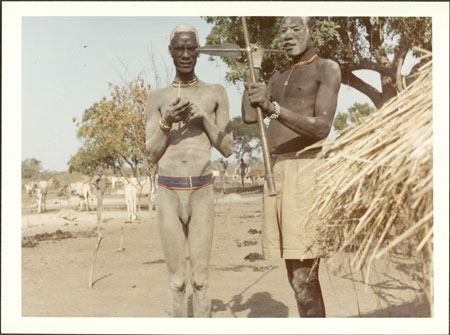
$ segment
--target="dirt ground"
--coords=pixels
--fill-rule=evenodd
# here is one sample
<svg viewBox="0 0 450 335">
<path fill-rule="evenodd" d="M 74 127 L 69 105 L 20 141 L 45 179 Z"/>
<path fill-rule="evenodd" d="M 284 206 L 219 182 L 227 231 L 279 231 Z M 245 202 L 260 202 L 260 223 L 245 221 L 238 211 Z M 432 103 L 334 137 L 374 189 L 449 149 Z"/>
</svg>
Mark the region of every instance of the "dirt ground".
<svg viewBox="0 0 450 335">
<path fill-rule="evenodd" d="M 47 197 L 47 212 L 36 215 L 36 209 L 24 199 L 22 209 L 22 317 L 167 317 L 167 273 L 158 230 L 156 211 L 144 207 L 139 214 L 139 220 L 131 223 L 127 222 L 124 196 L 116 195 L 105 196 L 101 227 L 104 238 L 101 243 L 95 267 L 93 289 L 88 287 L 90 269 L 96 241 L 96 210 L 88 212 L 69 207 L 67 199 L 59 199 L 55 204 L 55 197 Z M 262 187 L 255 187 L 244 192 L 230 189 L 224 197 L 216 193 L 214 242 L 211 255 L 210 282 L 213 318 L 282 317 L 299 317 L 292 290 L 288 283 L 283 261 L 266 261 L 257 258 L 261 253 L 260 234 L 262 215 Z M 351 274 L 346 268 L 347 260 L 342 261 L 340 270 L 336 272 L 337 264 L 321 263 L 320 278 L 328 317 L 429 317 L 430 311 L 420 289 L 407 265 L 410 260 L 399 258 L 393 259 L 381 259 L 371 272 L 369 285 L 364 285 L 362 272 Z M 188 285 L 187 292 L 188 316 L 192 316 L 192 289 Z"/>
</svg>

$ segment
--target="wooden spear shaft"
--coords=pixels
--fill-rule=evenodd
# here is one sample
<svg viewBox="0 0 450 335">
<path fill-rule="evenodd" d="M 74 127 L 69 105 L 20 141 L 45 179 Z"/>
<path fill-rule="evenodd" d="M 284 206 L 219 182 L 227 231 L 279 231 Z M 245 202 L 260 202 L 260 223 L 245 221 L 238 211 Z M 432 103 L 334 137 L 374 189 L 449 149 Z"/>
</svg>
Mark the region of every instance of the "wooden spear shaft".
<svg viewBox="0 0 450 335">
<path fill-rule="evenodd" d="M 260 138 L 265 168 L 265 177 L 266 177 L 269 196 L 274 196 L 277 194 L 276 189 L 271 160 L 266 135 L 265 126 L 263 120 L 262 111 L 260 107 L 257 107 L 256 110 L 257 114 L 258 124 L 260 134 Z M 241 17 L 242 24 L 244 36 L 245 44 L 251 78 L 250 78 L 252 83 L 256 83 L 256 78 L 253 66 L 253 62 L 246 21 L 246 17 Z"/>
</svg>

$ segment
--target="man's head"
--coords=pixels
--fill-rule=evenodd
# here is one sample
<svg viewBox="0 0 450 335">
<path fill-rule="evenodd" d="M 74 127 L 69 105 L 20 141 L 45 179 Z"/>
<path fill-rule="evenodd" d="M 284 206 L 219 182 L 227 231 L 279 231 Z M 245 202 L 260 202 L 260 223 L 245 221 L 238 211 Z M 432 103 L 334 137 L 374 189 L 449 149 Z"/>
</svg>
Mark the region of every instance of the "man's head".
<svg viewBox="0 0 450 335">
<path fill-rule="evenodd" d="M 174 28 L 170 36 L 169 52 L 173 59 L 178 74 L 186 74 L 193 73 L 196 64 L 198 53 L 196 50 L 199 46 L 198 32 L 192 25 L 186 24 L 181 24 Z"/>
<path fill-rule="evenodd" d="M 283 48 L 289 57 L 294 57 L 299 56 L 314 46 L 313 39 L 315 32 L 315 17 L 284 17 L 281 23 L 280 30 L 280 36 Z"/>
</svg>

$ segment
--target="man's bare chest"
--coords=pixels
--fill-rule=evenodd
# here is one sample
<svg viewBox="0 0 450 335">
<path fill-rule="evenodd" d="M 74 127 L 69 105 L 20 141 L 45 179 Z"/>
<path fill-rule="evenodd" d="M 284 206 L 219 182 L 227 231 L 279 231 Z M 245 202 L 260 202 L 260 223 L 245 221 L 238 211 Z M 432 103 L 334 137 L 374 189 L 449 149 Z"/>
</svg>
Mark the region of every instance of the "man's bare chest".
<svg viewBox="0 0 450 335">
<path fill-rule="evenodd" d="M 315 71 L 303 71 L 300 69 L 296 69 L 291 72 L 289 68 L 277 74 L 271 86 L 271 100 L 276 101 L 282 105 L 286 106 L 287 105 L 293 107 L 300 107 L 305 104 L 309 105 L 315 101 L 319 87 L 319 83 Z"/>
<path fill-rule="evenodd" d="M 177 97 L 183 98 L 189 100 L 191 104 L 195 104 L 206 113 L 211 116 L 215 115 L 215 111 L 217 106 L 217 100 L 214 94 L 209 89 L 200 87 L 190 87 L 186 88 L 170 87 L 165 93 L 162 99 L 161 99 L 159 107 L 160 111 L 167 109 L 168 106 L 174 103 L 177 99 Z"/>
</svg>

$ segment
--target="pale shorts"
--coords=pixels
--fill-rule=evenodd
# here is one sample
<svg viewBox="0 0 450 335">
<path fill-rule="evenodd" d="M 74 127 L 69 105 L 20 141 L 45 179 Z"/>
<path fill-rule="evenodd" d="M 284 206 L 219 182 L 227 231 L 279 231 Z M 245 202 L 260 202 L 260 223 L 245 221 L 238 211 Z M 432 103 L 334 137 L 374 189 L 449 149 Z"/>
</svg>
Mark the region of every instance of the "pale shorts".
<svg viewBox="0 0 450 335">
<path fill-rule="evenodd" d="M 316 198 L 314 189 L 316 170 L 321 161 L 320 159 L 304 158 L 295 158 L 294 153 L 273 158 L 273 170 L 277 192 L 276 196 L 269 197 L 266 182 L 264 186 L 264 218 L 262 230 L 262 238 L 263 254 L 266 260 L 283 259 L 305 259 L 321 257 L 325 255 L 317 243 L 318 234 L 316 229 L 306 218 Z"/>
</svg>

